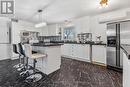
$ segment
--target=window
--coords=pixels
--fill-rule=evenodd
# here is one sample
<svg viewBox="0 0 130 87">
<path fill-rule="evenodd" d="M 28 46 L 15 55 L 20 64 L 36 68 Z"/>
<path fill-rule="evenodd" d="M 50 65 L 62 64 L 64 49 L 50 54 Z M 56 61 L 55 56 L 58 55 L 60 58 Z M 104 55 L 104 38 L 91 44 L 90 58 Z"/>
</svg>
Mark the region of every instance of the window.
<svg viewBox="0 0 130 87">
<path fill-rule="evenodd" d="M 73 27 L 66 27 L 65 29 L 64 27 L 64 32 L 63 36 L 64 40 L 74 40 L 75 38 L 75 28 Z"/>
</svg>

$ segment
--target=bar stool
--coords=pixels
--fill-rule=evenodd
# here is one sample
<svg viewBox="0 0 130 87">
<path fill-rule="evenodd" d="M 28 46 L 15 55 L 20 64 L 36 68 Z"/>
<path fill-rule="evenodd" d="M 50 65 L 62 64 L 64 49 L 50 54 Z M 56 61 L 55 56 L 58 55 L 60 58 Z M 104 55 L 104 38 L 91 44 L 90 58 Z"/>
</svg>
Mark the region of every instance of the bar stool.
<svg viewBox="0 0 130 87">
<path fill-rule="evenodd" d="M 24 45 L 22 43 L 18 43 L 19 51 L 24 57 L 23 60 L 23 68 L 22 66 L 20 74 L 21 78 L 25 79 L 27 77 L 34 72 L 32 71 L 34 70 L 29 69 L 31 68 L 28 64 L 28 59 L 25 54 Z"/>
<path fill-rule="evenodd" d="M 25 59 L 25 54 L 24 49 L 22 45 L 22 43 L 18 43 L 18 51 L 22 57 L 21 60 L 20 60 L 22 63 L 22 59 L 23 57 L 23 67 L 22 65 L 21 69 L 17 70 L 20 71 L 24 71 L 25 69 L 26 64 L 25 61 L 26 57 Z"/>
<path fill-rule="evenodd" d="M 33 66 L 34 70 L 33 68 L 33 74 L 32 74 L 28 77 L 26 78 L 26 82 L 36 82 L 42 79 L 43 75 L 41 73 L 37 72 L 36 71 L 36 65 L 38 57 L 39 58 L 43 58 L 48 56 L 46 54 L 42 54 L 38 53 L 32 54 L 32 48 L 30 44 L 24 44 L 25 54 L 27 58 L 29 58 L 33 59 Z"/>
<path fill-rule="evenodd" d="M 17 44 L 13 44 L 13 51 L 14 53 L 19 55 L 19 63 L 16 65 L 12 67 L 19 69 L 18 70 L 22 67 L 23 67 L 23 65 L 21 59 L 22 55 L 19 51 L 19 46 Z"/>
</svg>

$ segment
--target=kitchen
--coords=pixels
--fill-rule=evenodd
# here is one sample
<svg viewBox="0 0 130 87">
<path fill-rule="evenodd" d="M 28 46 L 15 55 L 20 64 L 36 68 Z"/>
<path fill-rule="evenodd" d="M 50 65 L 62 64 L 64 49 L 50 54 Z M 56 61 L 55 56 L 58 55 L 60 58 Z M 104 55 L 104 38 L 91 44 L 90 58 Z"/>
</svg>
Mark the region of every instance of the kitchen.
<svg viewBox="0 0 130 87">
<path fill-rule="evenodd" d="M 130 72 L 128 68 L 130 66 L 129 55 L 129 46 L 130 42 L 129 41 L 130 37 L 129 33 L 130 21 L 130 13 L 129 0 L 121 1 L 122 2 L 111 0 L 97 0 L 92 1 L 90 0 L 86 1 L 86 0 L 81 1 L 69 0 L 64 1 L 56 0 L 57 1 L 50 0 L 48 1 L 44 0 L 40 0 L 36 4 L 36 1 L 28 0 L 18 0 L 14 2 L 15 4 L 15 11 L 14 16 L 6 17 L 1 16 L 0 19 L 1 32 L 0 33 L 0 46 L 1 50 L 0 57 L 0 71 L 1 69 L 0 78 L 0 86 L 3 87 L 54 87 L 118 87 L 130 87 L 129 80 L 130 79 L 129 72 Z"/>
</svg>

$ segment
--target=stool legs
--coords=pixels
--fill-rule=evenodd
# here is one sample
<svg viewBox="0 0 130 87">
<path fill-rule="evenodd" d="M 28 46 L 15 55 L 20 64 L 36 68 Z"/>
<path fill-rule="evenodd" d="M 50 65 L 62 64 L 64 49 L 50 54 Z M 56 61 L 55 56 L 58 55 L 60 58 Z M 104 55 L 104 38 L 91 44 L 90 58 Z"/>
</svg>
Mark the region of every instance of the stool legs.
<svg viewBox="0 0 130 87">
<path fill-rule="evenodd" d="M 33 74 L 32 74 L 28 77 L 26 78 L 26 82 L 30 82 L 28 83 L 32 82 L 36 82 L 42 79 L 43 75 L 41 73 L 37 72 L 36 71 L 36 64 L 37 62 L 35 58 L 33 61 L 33 66 L 34 70 L 33 68 Z"/>
</svg>

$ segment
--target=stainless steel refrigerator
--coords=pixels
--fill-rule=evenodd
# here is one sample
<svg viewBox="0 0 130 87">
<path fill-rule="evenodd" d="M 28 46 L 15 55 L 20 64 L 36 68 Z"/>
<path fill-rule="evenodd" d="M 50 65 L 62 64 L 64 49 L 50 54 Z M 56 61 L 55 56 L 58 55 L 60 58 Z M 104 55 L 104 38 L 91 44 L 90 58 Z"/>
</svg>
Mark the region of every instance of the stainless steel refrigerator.
<svg viewBox="0 0 130 87">
<path fill-rule="evenodd" d="M 121 28 L 122 23 L 110 23 L 108 24 L 107 25 L 107 67 L 115 70 L 122 70 L 123 66 L 123 52 L 121 48 L 121 30 L 124 30 L 122 29 Z"/>
</svg>

